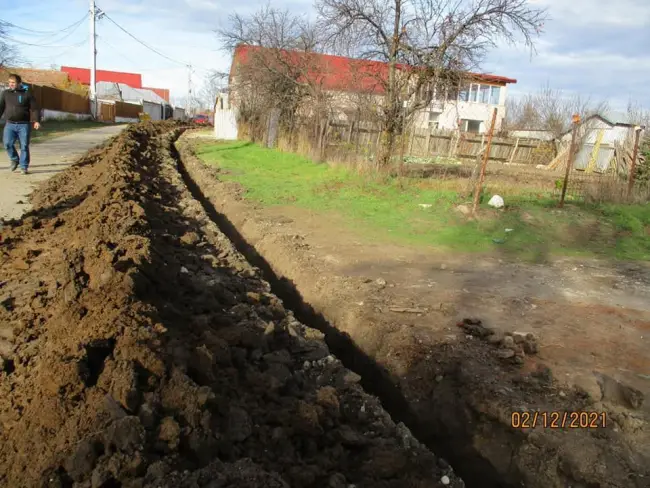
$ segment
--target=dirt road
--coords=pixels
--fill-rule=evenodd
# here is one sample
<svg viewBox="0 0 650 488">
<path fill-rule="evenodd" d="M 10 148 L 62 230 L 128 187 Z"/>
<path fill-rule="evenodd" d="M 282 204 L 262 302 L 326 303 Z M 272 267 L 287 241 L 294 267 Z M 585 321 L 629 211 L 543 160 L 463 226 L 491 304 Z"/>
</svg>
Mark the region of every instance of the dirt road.
<svg viewBox="0 0 650 488">
<path fill-rule="evenodd" d="M 111 137 L 119 133 L 125 126 L 108 126 L 101 128 L 76 132 L 37 144 L 31 145 L 31 156 L 30 175 L 24 176 L 18 172 L 12 173 L 8 172 L 9 161 L 4 147 L 0 153 L 0 218 L 10 219 L 19 217 L 30 208 L 29 195 L 38 184 L 70 166 L 78 157 L 90 149 L 104 142 Z"/>
<path fill-rule="evenodd" d="M 189 140 L 185 136 L 179 145 L 185 166 L 235 242 L 248 258 L 267 273 L 274 288 L 305 323 L 320 323 L 337 355 L 346 358 L 367 381 L 363 384 L 379 395 L 395 417 L 405 420 L 420 439 L 451 458 L 470 487 L 525 486 L 529 488 L 563 488 L 567 486 L 647 487 L 650 476 L 650 328 L 650 270 L 646 264 L 564 259 L 533 266 L 512 261 L 507 255 L 471 256 L 425 252 L 398 245 L 368 242 L 333 217 L 287 206 L 265 208 L 243 198 L 243 190 L 236 183 L 220 181 L 220 173 L 192 157 Z M 538 419 L 599 417 L 601 424 L 568 425 L 559 421 L 515 426 L 523 411 Z M 482 319 L 465 323 L 464 318 Z"/>
<path fill-rule="evenodd" d="M 171 144 L 181 129 L 174 123 L 144 123 L 129 127 L 106 149 L 93 151 L 45 184 L 34 199 L 32 212 L 5 226 L 0 256 L 0 486 L 21 487 L 259 488 L 366 487 L 389 488 L 460 488 L 464 485 L 447 462 L 421 445 L 404 425 L 394 423 L 378 401 L 359 386 L 360 378 L 331 355 L 322 333 L 300 323 L 271 290 L 261 274 L 238 253 L 185 184 Z"/>
</svg>

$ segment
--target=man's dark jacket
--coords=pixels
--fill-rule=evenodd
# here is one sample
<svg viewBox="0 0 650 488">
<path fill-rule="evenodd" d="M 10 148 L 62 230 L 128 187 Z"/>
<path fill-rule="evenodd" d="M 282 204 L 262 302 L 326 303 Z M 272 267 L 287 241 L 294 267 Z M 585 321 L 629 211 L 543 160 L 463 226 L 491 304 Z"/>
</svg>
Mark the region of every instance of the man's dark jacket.
<svg viewBox="0 0 650 488">
<path fill-rule="evenodd" d="M 24 84 L 13 90 L 11 89 L 4 90 L 0 95 L 0 118 L 4 113 L 6 122 L 24 124 L 40 122 L 40 110 L 34 97 Z"/>
</svg>

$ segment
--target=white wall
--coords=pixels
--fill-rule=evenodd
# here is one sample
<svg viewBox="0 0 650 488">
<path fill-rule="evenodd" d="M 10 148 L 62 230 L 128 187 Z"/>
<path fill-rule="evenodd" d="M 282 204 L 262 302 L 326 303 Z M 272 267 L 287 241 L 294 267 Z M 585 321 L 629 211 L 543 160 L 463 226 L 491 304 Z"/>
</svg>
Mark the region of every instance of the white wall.
<svg viewBox="0 0 650 488">
<path fill-rule="evenodd" d="M 115 122 L 118 123 L 135 123 L 139 122 L 139 119 L 138 118 L 134 118 L 122 117 L 116 116 L 115 118 Z"/>
<path fill-rule="evenodd" d="M 507 86 L 501 86 L 499 96 L 499 104 L 497 105 L 478 102 L 460 101 L 448 101 L 441 103 L 439 101 L 438 109 L 442 110 L 437 119 L 439 129 L 452 130 L 458 130 L 458 119 L 478 120 L 480 123 L 479 133 L 486 133 L 489 129 L 494 109 L 497 108 L 497 118 L 495 124 L 495 129 L 499 130 L 502 126 L 506 113 L 506 109 L 505 104 L 507 96 Z M 416 117 L 416 127 L 425 129 L 429 127 L 429 110 L 423 110 L 422 114 Z"/>
<path fill-rule="evenodd" d="M 91 114 L 82 114 L 65 112 L 53 110 L 45 109 L 41 109 L 42 121 L 51 120 L 91 120 Z"/>
<path fill-rule="evenodd" d="M 173 109 L 173 119 L 178 120 L 185 120 L 185 108 L 175 107 Z"/>
<path fill-rule="evenodd" d="M 507 134 L 511 137 L 524 138 L 541 140 L 546 141 L 551 141 L 554 137 L 552 131 L 538 130 L 509 130 Z"/>
<path fill-rule="evenodd" d="M 159 104 L 146 101 L 142 101 L 143 108 L 143 112 L 149 114 L 152 120 L 162 120 L 162 106 Z"/>
</svg>

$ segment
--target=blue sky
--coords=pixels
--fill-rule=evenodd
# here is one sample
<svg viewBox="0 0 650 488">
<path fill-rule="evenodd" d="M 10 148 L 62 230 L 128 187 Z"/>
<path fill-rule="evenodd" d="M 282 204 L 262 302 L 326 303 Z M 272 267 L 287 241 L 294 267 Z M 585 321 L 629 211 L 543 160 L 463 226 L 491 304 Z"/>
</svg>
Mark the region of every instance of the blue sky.
<svg viewBox="0 0 650 488">
<path fill-rule="evenodd" d="M 529 51 L 522 47 L 503 46 L 491 53 L 484 65 L 484 71 L 516 78 L 519 82 L 510 88 L 513 95 L 534 91 L 546 83 L 569 94 L 580 93 L 599 101 L 607 100 L 613 108 L 624 108 L 630 98 L 650 108 L 650 48 L 650 0 L 530 0 L 533 4 L 548 8 L 550 19 L 545 25 L 545 32 L 538 42 L 536 55 L 531 58 Z M 97 4 L 128 31 L 179 63 L 175 63 L 158 56 L 137 43 L 105 19 L 98 22 L 98 68 L 142 73 L 145 85 L 172 89 L 172 97 L 183 97 L 187 92 L 188 71 L 182 64 L 191 63 L 195 68 L 193 79 L 199 85 L 209 69 L 227 71 L 230 61 L 228 54 L 220 51 L 214 32 L 234 11 L 244 14 L 256 10 L 264 1 L 241 0 L 237 2 L 221 0 L 97 0 Z M 19 26 L 34 30 L 51 31 L 60 29 L 79 20 L 88 11 L 88 0 L 22 0 L 18 2 L 4 2 L 0 17 Z M 59 41 L 61 35 L 47 38 L 14 29 L 10 35 L 23 41 L 35 44 L 56 44 L 53 48 L 22 46 L 23 56 L 36 67 L 55 65 L 89 66 L 90 46 L 84 42 L 89 32 L 88 21 L 84 23 L 69 36 Z M 272 4 L 306 13 L 311 12 L 311 0 L 283 1 Z"/>
</svg>

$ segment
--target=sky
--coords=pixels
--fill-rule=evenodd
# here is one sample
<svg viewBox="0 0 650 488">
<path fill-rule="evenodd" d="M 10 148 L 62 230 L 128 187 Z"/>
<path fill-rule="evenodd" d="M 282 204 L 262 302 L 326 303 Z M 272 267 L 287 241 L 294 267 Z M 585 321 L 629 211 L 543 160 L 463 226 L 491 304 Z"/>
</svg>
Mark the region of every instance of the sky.
<svg viewBox="0 0 650 488">
<path fill-rule="evenodd" d="M 629 100 L 650 108 L 650 48 L 650 0 L 530 0 L 531 4 L 548 9 L 549 20 L 544 24 L 544 34 L 536 41 L 536 54 L 523 47 L 503 45 L 491 52 L 483 66 L 483 71 L 517 79 L 518 83 L 510 86 L 510 97 L 536 91 L 545 83 L 569 95 L 578 93 L 595 101 L 607 101 L 612 109 L 625 109 Z M 189 71 L 186 65 L 192 64 L 192 88 L 197 91 L 210 70 L 229 71 L 230 55 L 221 49 L 213 31 L 226 23 L 229 15 L 236 12 L 245 15 L 259 9 L 267 0 L 97 0 L 97 6 L 126 30 L 172 60 L 149 51 L 105 18 L 97 22 L 97 68 L 142 73 L 144 85 L 171 89 L 173 102 L 187 96 Z M 11 30 L 11 36 L 25 43 L 49 46 L 20 45 L 22 56 L 35 67 L 47 68 L 53 65 L 90 66 L 89 22 L 85 21 L 74 30 L 49 37 L 17 29 Z M 78 21 L 87 13 L 89 2 L 85 0 L 22 0 L 18 2 L 4 2 L 0 18 L 22 28 L 40 31 L 57 31 Z M 273 6 L 308 14 L 313 11 L 311 0 L 274 0 Z"/>
</svg>

